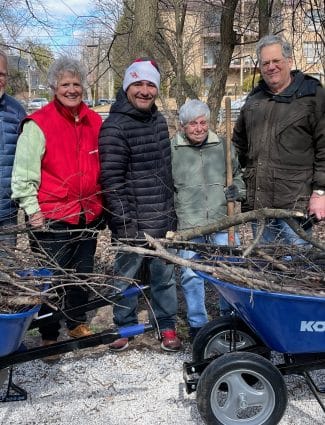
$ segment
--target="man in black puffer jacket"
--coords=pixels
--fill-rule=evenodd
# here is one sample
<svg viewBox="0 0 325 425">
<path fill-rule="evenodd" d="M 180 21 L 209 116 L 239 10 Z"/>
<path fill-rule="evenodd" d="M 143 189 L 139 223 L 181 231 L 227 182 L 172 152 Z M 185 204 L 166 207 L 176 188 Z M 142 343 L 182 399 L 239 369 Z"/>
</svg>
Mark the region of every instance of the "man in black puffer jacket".
<svg viewBox="0 0 325 425">
<path fill-rule="evenodd" d="M 157 238 L 164 237 L 167 231 L 175 229 L 175 216 L 173 202 L 173 189 L 171 169 L 171 151 L 167 123 L 155 104 L 160 83 L 160 75 L 157 63 L 147 58 L 136 60 L 126 69 L 122 87 L 118 92 L 116 102 L 112 105 L 109 116 L 104 123 L 100 132 L 99 145 L 101 168 L 101 182 L 109 218 L 109 225 L 114 239 L 128 238 L 133 239 L 143 239 L 145 233 Z M 114 273 L 118 276 L 125 276 L 130 279 L 135 277 L 145 261 L 146 268 L 151 288 L 152 307 L 159 327 L 161 339 L 161 348 L 167 351 L 178 351 L 182 346 L 175 329 L 177 306 L 176 288 L 173 264 L 167 264 L 159 258 L 146 258 L 134 253 L 118 253 L 114 265 Z M 124 300 L 114 307 L 114 321 L 117 326 L 137 325 L 137 296 Z M 111 350 L 120 351 L 128 349 L 129 338 L 121 338 L 109 345 Z M 116 278 L 114 285 L 123 291 L 130 283 Z"/>
</svg>

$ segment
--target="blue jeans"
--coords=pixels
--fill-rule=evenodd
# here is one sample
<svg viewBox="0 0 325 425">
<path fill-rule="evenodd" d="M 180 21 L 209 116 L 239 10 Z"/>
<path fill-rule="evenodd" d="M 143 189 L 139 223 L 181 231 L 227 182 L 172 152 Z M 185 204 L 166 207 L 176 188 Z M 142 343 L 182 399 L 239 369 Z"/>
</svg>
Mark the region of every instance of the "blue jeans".
<svg viewBox="0 0 325 425">
<path fill-rule="evenodd" d="M 265 244 L 275 242 L 280 242 L 285 244 L 296 245 L 304 245 L 308 244 L 308 242 L 300 238 L 287 223 L 285 220 L 276 218 L 274 219 L 267 219 L 265 227 L 261 237 L 260 242 Z M 258 227 L 257 222 L 252 222 L 252 229 L 254 237 L 256 237 L 258 231 Z M 305 231 L 307 234 L 311 234 L 311 228 Z M 298 225 L 300 220 L 296 219 Z"/>
<path fill-rule="evenodd" d="M 192 269 L 185 267 L 181 267 L 181 284 L 187 307 L 187 319 L 190 327 L 197 328 L 201 327 L 208 322 L 208 318 L 205 303 L 205 280 L 196 274 Z M 210 235 L 198 237 L 191 240 L 192 242 L 201 243 L 208 243 L 218 245 L 228 245 L 228 233 L 224 232 L 218 232 Z M 220 315 L 224 315 L 227 314 L 233 310 L 229 303 L 220 295 L 219 300 Z M 194 251 L 180 250 L 178 254 L 182 258 L 190 260 L 197 254 Z M 239 245 L 239 238 L 236 233 L 235 238 L 236 245 Z"/>
<path fill-rule="evenodd" d="M 151 302 L 152 308 L 160 330 L 175 329 L 176 324 L 177 304 L 176 284 L 174 268 L 174 264 L 168 264 L 163 260 L 159 258 L 147 258 L 135 253 L 118 253 L 114 265 L 114 275 L 120 277 L 124 276 L 131 279 L 136 277 L 144 261 L 149 281 L 141 284 L 150 284 Z M 137 315 L 138 299 L 137 295 L 129 298 L 125 298 L 118 302 L 118 305 L 114 305 L 113 311 L 114 317 L 114 323 L 118 326 L 122 326 L 133 325 L 138 323 Z M 130 283 L 117 277 L 114 281 L 114 286 L 122 291 L 129 287 Z"/>
</svg>

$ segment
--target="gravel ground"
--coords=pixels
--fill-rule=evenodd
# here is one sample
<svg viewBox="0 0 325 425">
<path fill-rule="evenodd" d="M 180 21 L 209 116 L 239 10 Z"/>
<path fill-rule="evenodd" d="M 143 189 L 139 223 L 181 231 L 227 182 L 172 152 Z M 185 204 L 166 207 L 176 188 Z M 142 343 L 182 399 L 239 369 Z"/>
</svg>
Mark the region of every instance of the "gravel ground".
<svg viewBox="0 0 325 425">
<path fill-rule="evenodd" d="M 183 351 L 175 354 L 162 352 L 152 332 L 136 338 L 131 344 L 129 350 L 118 354 L 108 352 L 107 347 L 102 345 L 94 348 L 81 350 L 65 354 L 59 361 L 49 364 L 39 359 L 14 367 L 14 382 L 28 391 L 28 400 L 19 402 L 3 403 L 0 407 L 0 423 L 6 425 L 46 425 L 50 424 L 61 425 L 125 425 L 129 424 L 150 425 L 182 425 L 189 424 L 204 425 L 196 406 L 196 394 L 186 394 L 182 373 L 183 361 L 191 361 L 190 344 L 185 342 Z M 300 376 L 285 377 L 289 395 L 289 401 L 285 415 L 281 421 L 280 425 L 324 425 L 325 415 Z M 39 337 L 33 334 L 27 337 L 28 345 L 39 345 Z M 100 314 L 92 320 L 92 326 L 98 326 Z M 320 378 L 325 384 L 324 372 Z"/>
</svg>

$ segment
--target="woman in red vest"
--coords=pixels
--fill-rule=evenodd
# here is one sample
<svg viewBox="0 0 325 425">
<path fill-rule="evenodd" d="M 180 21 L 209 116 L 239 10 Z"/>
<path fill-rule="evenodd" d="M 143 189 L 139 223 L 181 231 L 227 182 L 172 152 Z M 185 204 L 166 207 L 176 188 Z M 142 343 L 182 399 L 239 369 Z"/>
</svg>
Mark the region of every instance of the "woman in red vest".
<svg viewBox="0 0 325 425">
<path fill-rule="evenodd" d="M 86 76 L 86 72 L 78 61 L 65 56 L 54 62 L 50 68 L 48 78 L 54 97 L 50 103 L 27 117 L 23 122 L 22 132 L 18 140 L 12 179 L 13 198 L 19 202 L 19 206 L 25 211 L 30 229 L 30 240 L 33 251 L 47 255 L 47 266 L 54 267 L 58 273 L 63 274 L 65 269 L 74 270 L 82 278 L 93 271 L 94 258 L 97 240 L 97 232 L 90 231 L 98 229 L 102 219 L 102 200 L 99 179 L 98 136 L 102 121 L 99 115 L 88 108 L 82 100 Z M 91 331 L 86 324 L 86 314 L 71 314 L 67 319 L 67 327 L 70 336 L 75 338 L 90 335 Z M 82 286 L 69 286 L 65 291 L 65 309 L 85 304 L 88 300 L 88 291 Z M 56 342 L 59 335 L 59 323 L 54 323 L 40 328 L 44 346 Z M 50 307 L 43 305 L 41 314 L 47 312 Z"/>
</svg>

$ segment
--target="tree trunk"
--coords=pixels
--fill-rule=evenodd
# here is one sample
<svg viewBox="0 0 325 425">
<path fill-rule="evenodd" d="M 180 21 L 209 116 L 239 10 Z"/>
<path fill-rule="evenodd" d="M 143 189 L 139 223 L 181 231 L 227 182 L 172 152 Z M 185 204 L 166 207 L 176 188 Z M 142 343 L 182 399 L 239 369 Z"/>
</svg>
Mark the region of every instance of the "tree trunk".
<svg viewBox="0 0 325 425">
<path fill-rule="evenodd" d="M 269 34 L 269 23 L 270 19 L 268 9 L 268 0 L 259 0 L 259 4 L 258 2 L 259 8 L 259 38 Z"/>
<path fill-rule="evenodd" d="M 219 47 L 216 53 L 216 65 L 213 74 L 213 81 L 209 90 L 207 102 L 211 111 L 211 118 L 210 120 L 212 128 L 216 128 L 217 122 L 217 116 L 225 90 L 230 63 L 236 42 L 236 35 L 233 29 L 234 25 L 234 16 L 239 0 L 225 0 L 221 15 L 220 36 L 220 40 Z"/>
<path fill-rule="evenodd" d="M 141 56 L 145 56 L 154 57 L 155 49 L 154 44 L 157 22 L 158 0 L 137 0 L 135 3 L 133 31 L 131 41 L 131 49 L 133 57 L 134 58 Z"/>
</svg>

